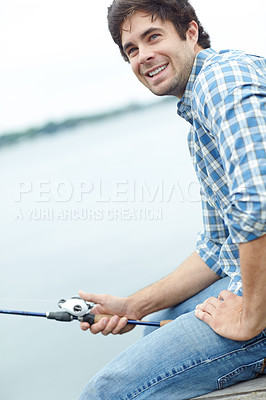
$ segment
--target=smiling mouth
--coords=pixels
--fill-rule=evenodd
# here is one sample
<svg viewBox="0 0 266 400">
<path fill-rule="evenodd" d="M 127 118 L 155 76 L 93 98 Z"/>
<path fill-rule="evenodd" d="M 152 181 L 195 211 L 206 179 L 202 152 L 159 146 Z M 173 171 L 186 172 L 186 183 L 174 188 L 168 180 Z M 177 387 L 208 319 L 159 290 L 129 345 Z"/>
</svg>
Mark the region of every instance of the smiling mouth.
<svg viewBox="0 0 266 400">
<path fill-rule="evenodd" d="M 162 66 L 157 68 L 156 69 L 152 71 L 147 73 L 147 76 L 152 77 L 156 76 L 158 74 L 166 68 L 167 68 L 168 64 L 166 64 Z"/>
</svg>

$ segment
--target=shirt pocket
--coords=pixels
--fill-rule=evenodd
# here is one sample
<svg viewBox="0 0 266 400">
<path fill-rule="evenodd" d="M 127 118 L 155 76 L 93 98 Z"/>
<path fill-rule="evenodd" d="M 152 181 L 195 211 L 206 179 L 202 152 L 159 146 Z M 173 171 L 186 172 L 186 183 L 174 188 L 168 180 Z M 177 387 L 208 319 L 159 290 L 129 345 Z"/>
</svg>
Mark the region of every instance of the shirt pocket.
<svg viewBox="0 0 266 400">
<path fill-rule="evenodd" d="M 235 384 L 241 381 L 244 381 L 252 379 L 263 373 L 265 367 L 266 359 L 261 359 L 261 360 L 248 364 L 242 365 L 218 379 L 217 383 L 218 385 L 218 389 L 223 389 L 230 386 Z"/>
</svg>

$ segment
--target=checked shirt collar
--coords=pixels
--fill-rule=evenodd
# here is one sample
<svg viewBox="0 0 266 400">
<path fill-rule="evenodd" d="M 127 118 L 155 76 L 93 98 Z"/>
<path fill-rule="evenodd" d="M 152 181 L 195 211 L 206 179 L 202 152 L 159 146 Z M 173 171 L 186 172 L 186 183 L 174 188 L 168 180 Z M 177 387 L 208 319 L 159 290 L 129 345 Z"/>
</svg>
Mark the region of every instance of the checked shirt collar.
<svg viewBox="0 0 266 400">
<path fill-rule="evenodd" d="M 207 59 L 209 59 L 217 53 L 211 48 L 203 50 L 197 54 L 195 59 L 189 79 L 187 83 L 185 91 L 183 96 L 177 104 L 177 114 L 183 118 L 191 124 L 193 123 L 193 118 L 191 108 L 191 102 L 193 87 L 196 80 L 203 66 Z"/>
</svg>

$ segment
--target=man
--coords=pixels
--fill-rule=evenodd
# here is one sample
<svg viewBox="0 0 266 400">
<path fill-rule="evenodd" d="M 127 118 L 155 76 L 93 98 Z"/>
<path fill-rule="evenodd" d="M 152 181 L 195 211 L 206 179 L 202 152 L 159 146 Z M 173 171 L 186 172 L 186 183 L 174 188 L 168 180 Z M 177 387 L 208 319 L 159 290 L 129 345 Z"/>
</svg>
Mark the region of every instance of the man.
<svg viewBox="0 0 266 400">
<path fill-rule="evenodd" d="M 154 400 L 189 399 L 265 373 L 266 347 L 266 143 L 266 60 L 237 51 L 227 51 L 216 53 L 210 46 L 209 36 L 204 30 L 188 0 L 115 0 L 108 10 L 109 29 L 125 60 L 129 62 L 136 77 L 157 96 L 172 95 L 178 98 L 178 114 L 192 124 L 188 140 L 192 158 L 201 187 L 204 230 L 200 236 L 194 253 L 167 277 L 127 298 L 81 293 L 82 298 L 97 303 L 93 312 L 113 314 L 112 319 L 104 318 L 94 325 L 80 324 L 83 330 L 90 328 L 92 333 L 113 334 L 123 333 L 131 329 L 127 324 L 127 318 L 141 319 L 148 314 L 161 310 L 159 319 L 174 319 L 174 321 L 150 333 L 102 369 L 89 383 L 81 396 L 82 400 L 94 399 L 109 400 L 150 399 Z"/>
</svg>

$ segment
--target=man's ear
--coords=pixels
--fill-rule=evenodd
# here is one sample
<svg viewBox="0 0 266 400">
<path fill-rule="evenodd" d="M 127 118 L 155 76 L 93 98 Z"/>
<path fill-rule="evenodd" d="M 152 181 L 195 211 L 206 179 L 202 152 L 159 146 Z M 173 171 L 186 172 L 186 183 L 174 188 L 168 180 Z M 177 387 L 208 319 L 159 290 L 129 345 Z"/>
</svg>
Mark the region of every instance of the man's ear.
<svg viewBox="0 0 266 400">
<path fill-rule="evenodd" d="M 199 32 L 198 25 L 194 20 L 190 22 L 189 27 L 186 33 L 186 39 L 192 41 L 196 46 L 196 44 L 198 41 Z"/>
</svg>

